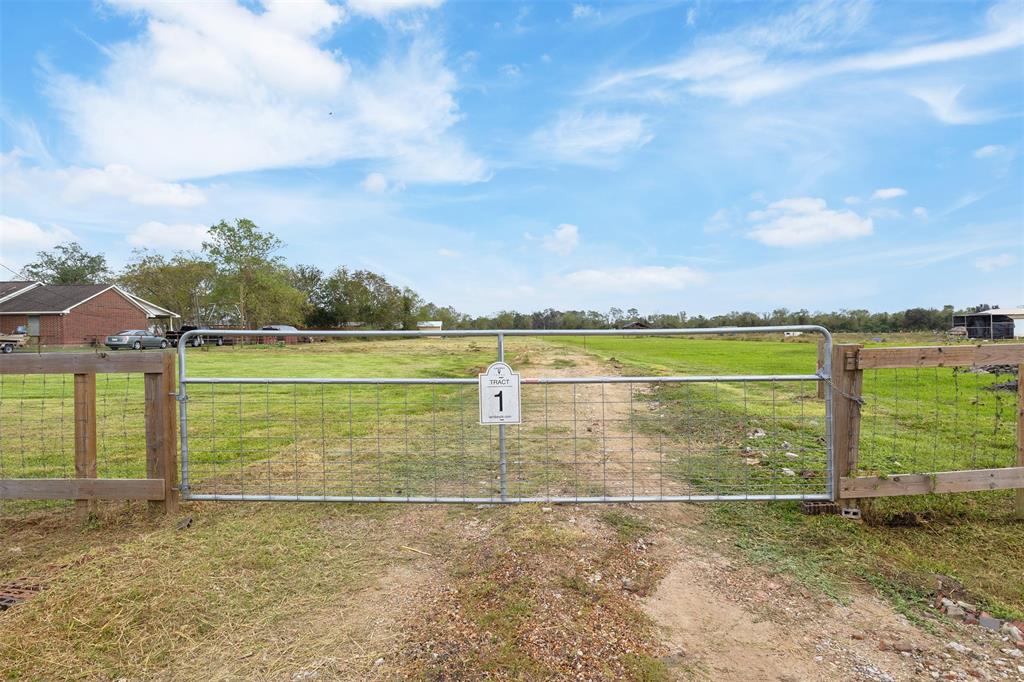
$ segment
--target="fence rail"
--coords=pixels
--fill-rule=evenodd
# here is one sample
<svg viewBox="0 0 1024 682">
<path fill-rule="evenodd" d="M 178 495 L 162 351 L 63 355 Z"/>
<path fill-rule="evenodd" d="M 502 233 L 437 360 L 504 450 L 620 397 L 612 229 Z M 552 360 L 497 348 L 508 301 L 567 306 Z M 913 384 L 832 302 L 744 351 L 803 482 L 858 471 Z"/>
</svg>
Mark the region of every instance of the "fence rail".
<svg viewBox="0 0 1024 682">
<path fill-rule="evenodd" d="M 836 427 L 835 435 L 837 494 L 846 504 L 856 506 L 858 499 L 892 496 L 1016 489 L 1014 515 L 1024 517 L 1024 344 L 989 344 L 900 348 L 864 348 L 858 345 L 835 345 L 833 352 Z M 892 441 L 889 460 L 906 459 L 910 448 L 930 450 L 931 456 L 922 459 L 944 467 L 923 471 L 901 471 L 869 476 L 858 475 L 865 446 L 877 447 L 877 433 L 862 433 L 865 372 L 891 369 L 893 378 L 874 377 L 875 383 L 893 382 L 896 398 L 879 398 L 877 385 L 873 394 L 868 390 L 867 403 L 872 421 L 892 420 Z M 960 386 L 961 375 L 993 367 L 993 374 L 1013 365 L 1017 368 L 1016 409 L 1008 420 L 1003 414 L 1003 399 L 991 382 L 981 387 L 975 373 L 973 394 Z M 899 411 L 899 371 L 916 371 L 910 388 L 904 384 L 904 403 L 918 401 L 911 423 Z M 944 417 L 953 424 L 933 424 L 924 441 L 912 433 L 932 416 L 920 406 L 921 390 L 931 390 L 924 397 L 930 401 L 929 408 L 937 422 Z M 940 383 L 947 375 L 921 376 L 921 369 L 951 373 L 952 396 Z M 1012 437 L 1006 422 L 1015 421 L 1016 447 L 1009 444 Z M 988 468 L 968 467 L 956 469 L 956 463 L 989 464 Z M 992 412 L 992 423 L 984 423 L 983 409 Z"/>
<path fill-rule="evenodd" d="M 0 360 L 0 379 L 18 375 L 58 375 L 73 375 L 74 468 L 75 478 L 8 478 L 0 475 L 0 500 L 74 500 L 77 514 L 83 515 L 95 509 L 95 502 L 100 499 L 148 501 L 154 510 L 173 514 L 178 504 L 174 358 L 173 351 L 136 353 L 48 353 L 44 354 L 24 353 L 3 356 Z M 143 373 L 146 478 L 98 478 L 97 374 L 126 374 Z M 62 438 L 61 423 L 51 423 L 52 417 L 43 411 L 39 420 L 39 439 Z M 14 447 L 5 443 L 0 449 L 10 455 Z M 41 402 L 46 400 L 45 387 L 41 392 Z M 24 449 L 24 442 L 14 446 Z"/>
</svg>

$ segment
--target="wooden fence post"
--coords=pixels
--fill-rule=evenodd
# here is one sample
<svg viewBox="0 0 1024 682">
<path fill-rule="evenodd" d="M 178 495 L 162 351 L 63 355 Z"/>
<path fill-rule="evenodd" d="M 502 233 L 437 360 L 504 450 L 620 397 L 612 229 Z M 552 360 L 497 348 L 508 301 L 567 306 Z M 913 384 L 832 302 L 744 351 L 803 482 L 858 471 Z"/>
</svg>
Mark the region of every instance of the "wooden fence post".
<svg viewBox="0 0 1024 682">
<path fill-rule="evenodd" d="M 149 501 L 150 510 L 171 514 L 175 513 L 178 507 L 176 422 L 174 418 L 174 351 L 166 350 L 162 355 L 162 363 L 160 373 L 145 373 L 145 406 L 147 477 L 153 479 L 163 479 L 164 499 L 157 501 Z"/>
<path fill-rule="evenodd" d="M 97 478 L 96 392 L 96 374 L 92 373 L 74 374 L 75 468 L 76 478 Z M 75 504 L 76 516 L 82 520 L 96 510 L 96 500 L 76 499 Z"/>
<path fill-rule="evenodd" d="M 836 501 L 840 500 L 841 478 L 849 476 L 856 468 L 859 449 L 860 421 L 860 402 L 863 380 L 863 371 L 857 368 L 857 355 L 862 346 L 857 344 L 835 344 L 832 349 L 832 394 L 833 428 L 832 436 L 834 461 L 833 482 L 833 496 Z M 848 506 L 857 507 L 857 500 L 848 500 L 843 503 Z"/>
<path fill-rule="evenodd" d="M 1018 364 L 1018 403 L 1017 426 L 1017 466 L 1024 467 L 1024 363 Z M 1015 518 L 1024 520 L 1024 488 L 1017 488 L 1015 496 Z"/>
</svg>

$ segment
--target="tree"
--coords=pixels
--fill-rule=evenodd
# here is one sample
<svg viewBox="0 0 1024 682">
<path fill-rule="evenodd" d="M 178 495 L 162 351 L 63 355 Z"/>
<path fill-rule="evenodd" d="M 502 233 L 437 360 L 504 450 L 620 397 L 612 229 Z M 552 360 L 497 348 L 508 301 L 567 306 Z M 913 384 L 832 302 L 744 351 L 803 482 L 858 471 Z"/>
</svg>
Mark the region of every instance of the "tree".
<svg viewBox="0 0 1024 682">
<path fill-rule="evenodd" d="M 183 320 L 199 326 L 221 322 L 221 316 L 216 309 L 213 292 L 217 271 L 214 263 L 192 254 L 181 252 L 168 259 L 161 255 L 152 253 L 145 249 L 138 249 L 133 252 L 132 259 L 118 277 L 119 283 L 134 294 L 181 314 Z"/>
<path fill-rule="evenodd" d="M 289 272 L 276 252 L 282 248 L 283 242 L 271 233 L 265 232 L 251 220 L 243 218 L 230 224 L 223 220 L 209 229 L 210 240 L 203 242 L 203 250 L 216 266 L 218 274 L 214 290 L 216 298 L 234 308 L 239 322 L 244 328 L 252 328 L 273 322 L 280 323 L 301 324 L 307 309 L 307 302 L 303 293 L 294 287 L 289 280 Z"/>
<path fill-rule="evenodd" d="M 66 285 L 71 284 L 100 284 L 110 279 L 111 275 L 104 254 L 91 254 L 85 251 L 79 243 L 71 241 L 56 245 L 52 251 L 38 251 L 36 261 L 24 267 L 24 271 L 31 279 L 48 284 Z"/>
</svg>

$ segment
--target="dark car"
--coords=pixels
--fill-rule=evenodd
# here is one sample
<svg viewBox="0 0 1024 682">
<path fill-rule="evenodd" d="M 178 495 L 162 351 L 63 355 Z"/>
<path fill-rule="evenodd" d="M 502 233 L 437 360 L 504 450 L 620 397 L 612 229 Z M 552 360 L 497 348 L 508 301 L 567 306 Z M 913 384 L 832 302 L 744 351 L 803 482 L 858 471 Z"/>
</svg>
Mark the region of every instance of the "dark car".
<svg viewBox="0 0 1024 682">
<path fill-rule="evenodd" d="M 139 350 L 145 348 L 167 348 L 170 344 L 164 337 L 152 333 L 146 330 L 124 330 L 114 335 L 106 336 L 105 345 L 113 350 L 122 349 L 132 349 Z"/>
<path fill-rule="evenodd" d="M 210 343 L 220 346 L 225 345 L 225 338 L 221 335 L 207 334 L 191 336 L 186 342 L 189 346 L 198 347 Z M 183 325 L 178 330 L 170 331 L 165 335 L 171 346 L 177 346 L 179 338 L 187 332 L 201 328 L 190 325 Z"/>
</svg>

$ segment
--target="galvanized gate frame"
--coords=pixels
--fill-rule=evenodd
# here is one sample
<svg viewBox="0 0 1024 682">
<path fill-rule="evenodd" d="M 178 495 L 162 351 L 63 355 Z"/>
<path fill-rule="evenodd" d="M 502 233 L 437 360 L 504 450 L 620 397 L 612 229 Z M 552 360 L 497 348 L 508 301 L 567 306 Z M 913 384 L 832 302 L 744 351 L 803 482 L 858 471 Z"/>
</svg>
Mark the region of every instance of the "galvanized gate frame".
<svg viewBox="0 0 1024 682">
<path fill-rule="evenodd" d="M 180 420 L 181 479 L 180 485 L 181 499 L 188 500 L 366 502 L 479 503 L 546 502 L 639 502 L 813 500 L 830 500 L 834 498 L 833 403 L 832 366 L 832 335 L 826 328 L 818 325 L 787 325 L 782 326 L 667 329 L 575 330 L 522 330 L 358 331 L 304 330 L 300 331 L 197 329 L 182 334 L 177 347 L 179 379 L 177 397 Z M 821 367 L 814 374 L 649 376 L 607 376 L 524 378 L 522 384 L 675 383 L 699 383 L 777 381 L 819 381 L 824 382 L 826 467 L 826 492 L 821 494 L 605 496 L 575 496 L 566 499 L 545 497 L 510 497 L 508 493 L 505 425 L 498 425 L 500 498 L 313 495 L 279 495 L 265 494 L 233 495 L 191 493 L 190 485 L 187 402 L 189 385 L 214 384 L 368 384 L 374 385 L 477 384 L 477 378 L 394 378 L 372 377 L 355 378 L 265 377 L 196 377 L 188 375 L 186 358 L 187 340 L 193 336 L 208 335 L 239 337 L 281 337 L 296 336 L 324 338 L 494 337 L 497 344 L 497 360 L 505 361 L 505 337 L 626 336 L 682 336 L 780 333 L 784 332 L 806 332 L 820 335 L 824 342 L 824 355 Z"/>
</svg>

